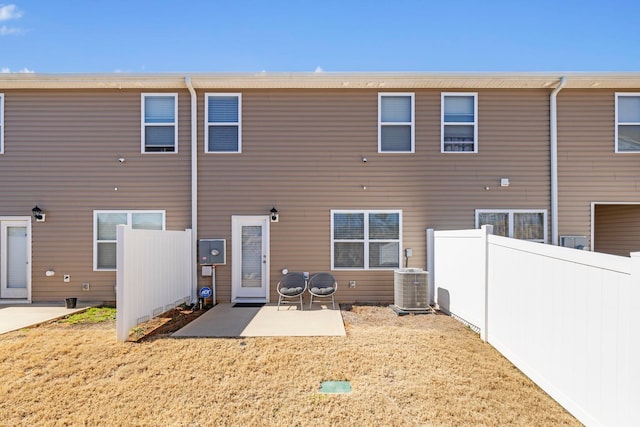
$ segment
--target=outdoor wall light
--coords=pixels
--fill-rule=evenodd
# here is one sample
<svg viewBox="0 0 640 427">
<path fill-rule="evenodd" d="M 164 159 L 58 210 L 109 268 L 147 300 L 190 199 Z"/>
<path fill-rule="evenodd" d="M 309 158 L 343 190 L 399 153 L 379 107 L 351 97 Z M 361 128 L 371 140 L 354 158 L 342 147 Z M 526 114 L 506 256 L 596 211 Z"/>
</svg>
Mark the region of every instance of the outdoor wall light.
<svg viewBox="0 0 640 427">
<path fill-rule="evenodd" d="M 271 222 L 279 222 L 279 215 L 278 211 L 274 206 L 270 211 L 270 218 Z"/>
<path fill-rule="evenodd" d="M 45 220 L 45 215 L 41 209 L 36 205 L 32 210 L 32 214 L 36 221 L 37 222 L 44 222 Z"/>
</svg>

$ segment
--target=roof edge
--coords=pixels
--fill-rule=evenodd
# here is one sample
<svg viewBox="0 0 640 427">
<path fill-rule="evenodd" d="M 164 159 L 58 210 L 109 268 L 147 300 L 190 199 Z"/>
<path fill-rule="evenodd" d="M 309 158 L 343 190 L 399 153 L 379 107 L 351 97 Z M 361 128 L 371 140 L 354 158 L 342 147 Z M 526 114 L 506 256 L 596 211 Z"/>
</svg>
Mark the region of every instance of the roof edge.
<svg viewBox="0 0 640 427">
<path fill-rule="evenodd" d="M 473 72 L 329 72 L 289 73 L 169 73 L 133 74 L 129 73 L 77 74 L 0 73 L 0 90 L 5 89 L 175 89 L 186 88 L 185 77 L 190 77 L 194 88 L 199 89 L 378 89 L 418 89 L 425 88 L 454 89 L 551 89 L 558 85 L 562 77 L 568 78 L 565 88 L 601 89 L 610 88 L 640 88 L 640 72 L 611 73 L 593 72 Z"/>
</svg>

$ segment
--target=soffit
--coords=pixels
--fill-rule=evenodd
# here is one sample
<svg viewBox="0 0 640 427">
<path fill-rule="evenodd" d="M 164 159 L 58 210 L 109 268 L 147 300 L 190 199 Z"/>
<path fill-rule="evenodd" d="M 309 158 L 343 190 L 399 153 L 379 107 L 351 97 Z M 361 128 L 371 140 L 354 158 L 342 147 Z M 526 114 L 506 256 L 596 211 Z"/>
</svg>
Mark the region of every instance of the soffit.
<svg viewBox="0 0 640 427">
<path fill-rule="evenodd" d="M 640 88 L 640 73 L 440 73 L 264 73 L 229 73 L 137 74 L 113 73 L 109 74 L 66 74 L 6 73 L 0 74 L 0 89 L 185 89 L 185 76 L 190 76 L 193 85 L 196 89 L 209 90 L 255 89 L 370 89 L 383 90 L 450 89 L 472 90 L 485 89 L 552 89 L 558 85 L 562 76 L 567 76 L 566 89 L 627 89 Z"/>
</svg>

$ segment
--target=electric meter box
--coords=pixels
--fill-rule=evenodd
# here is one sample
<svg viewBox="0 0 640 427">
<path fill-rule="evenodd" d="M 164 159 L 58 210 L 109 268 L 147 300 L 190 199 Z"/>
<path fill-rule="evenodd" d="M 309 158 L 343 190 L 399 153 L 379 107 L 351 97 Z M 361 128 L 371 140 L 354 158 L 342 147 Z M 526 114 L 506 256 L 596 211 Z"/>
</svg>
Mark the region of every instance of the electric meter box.
<svg viewBox="0 0 640 427">
<path fill-rule="evenodd" d="M 201 239 L 199 242 L 199 248 L 198 252 L 199 262 L 200 265 L 221 265 L 226 264 L 226 239 Z"/>
</svg>

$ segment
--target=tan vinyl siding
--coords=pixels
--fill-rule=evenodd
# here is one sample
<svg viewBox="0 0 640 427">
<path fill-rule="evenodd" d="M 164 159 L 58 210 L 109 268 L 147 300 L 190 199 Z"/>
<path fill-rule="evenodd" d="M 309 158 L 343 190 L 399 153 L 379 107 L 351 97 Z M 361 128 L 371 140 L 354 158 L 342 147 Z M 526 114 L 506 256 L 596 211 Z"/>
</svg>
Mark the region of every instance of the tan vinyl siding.
<svg viewBox="0 0 640 427">
<path fill-rule="evenodd" d="M 204 153 L 204 91 L 198 91 L 199 238 L 227 238 L 227 264 L 216 268 L 218 301 L 230 301 L 232 256 L 231 215 L 267 215 L 273 205 L 280 211 L 280 222 L 270 224 L 270 299 L 275 300 L 275 285 L 284 266 L 291 271 L 329 271 L 331 263 L 330 218 L 331 209 L 368 210 L 401 210 L 403 219 L 402 248 L 414 249 L 408 266 L 425 268 L 425 228 L 448 229 L 475 227 L 475 209 L 549 209 L 549 92 L 545 90 L 478 90 L 478 153 L 440 153 L 440 90 L 415 90 L 415 154 L 378 154 L 378 90 L 241 90 L 234 88 L 229 92 L 242 93 L 242 153 Z M 76 295 L 84 300 L 114 300 L 115 272 L 93 272 L 93 210 L 166 209 L 167 230 L 190 228 L 190 100 L 188 91 L 179 91 L 179 153 L 140 153 L 140 94 L 145 90 L 14 90 L 5 92 L 5 154 L 0 157 L 0 216 L 27 215 L 36 203 L 48 214 L 46 223 L 33 223 L 33 301 L 48 301 Z M 340 284 L 338 301 L 392 302 L 393 296 L 393 272 L 379 271 L 333 271 Z M 91 283 L 90 292 L 80 292 L 82 281 Z M 500 178 L 510 178 L 510 187 L 499 187 Z M 62 274 L 71 274 L 71 284 L 62 283 Z M 57 275 L 45 278 L 44 271 L 54 268 Z M 348 290 L 348 280 L 357 280 L 357 288 Z M 200 278 L 199 285 L 210 284 L 210 278 Z M 124 165 L 116 160 L 125 157 Z"/>
<path fill-rule="evenodd" d="M 377 152 L 377 124 L 378 90 L 248 90 L 243 92 L 243 154 L 203 154 L 203 93 L 199 93 L 198 139 L 199 143 L 199 238 L 227 238 L 227 265 L 217 267 L 216 279 L 219 301 L 230 301 L 232 265 L 231 215 L 266 215 L 273 205 L 280 211 L 280 223 L 271 223 L 271 301 L 276 298 L 275 285 L 284 266 L 291 271 L 329 271 L 331 266 L 330 209 L 400 209 L 403 213 L 402 247 L 414 249 L 408 266 L 425 268 L 425 229 L 474 228 L 476 209 L 549 209 L 549 125 L 548 90 L 483 90 L 478 92 L 479 154 L 440 153 L 440 90 L 420 90 L 415 92 L 416 114 L 416 154 L 386 154 Z M 393 271 L 333 271 L 341 286 L 336 298 L 341 301 L 391 302 L 393 298 Z M 511 185 L 505 188 L 499 186 L 500 178 L 509 178 Z M 348 289 L 348 280 L 357 280 L 356 289 Z M 200 286 L 209 283 L 210 278 L 200 278 Z"/>
<path fill-rule="evenodd" d="M 595 205 L 594 251 L 623 256 L 629 256 L 630 253 L 640 251 L 640 203 L 636 205 Z"/>
<path fill-rule="evenodd" d="M 5 154 L 0 155 L 0 215 L 29 215 L 36 204 L 46 212 L 46 222 L 32 224 L 32 295 L 34 301 L 58 301 L 65 297 L 74 296 L 86 301 L 115 300 L 115 272 L 93 272 L 93 210 L 132 209 L 166 209 L 166 228 L 180 230 L 190 227 L 190 108 L 188 92 L 179 92 L 179 154 L 141 154 L 140 117 L 140 91 L 99 90 L 93 91 L 22 91 L 5 91 Z M 53 277 L 45 277 L 44 272 L 53 268 L 57 274 Z M 71 283 L 63 283 L 62 274 L 71 274 Z M 80 291 L 83 282 L 90 282 L 90 291 Z M 122 164 L 116 160 L 123 156 L 127 161 Z"/>
<path fill-rule="evenodd" d="M 558 149 L 559 203 L 559 235 L 591 235 L 591 202 L 640 202 L 640 153 L 615 153 L 614 133 L 615 129 L 615 90 L 571 90 L 565 89 L 558 94 Z"/>
</svg>

